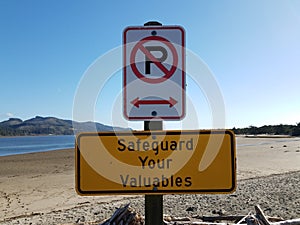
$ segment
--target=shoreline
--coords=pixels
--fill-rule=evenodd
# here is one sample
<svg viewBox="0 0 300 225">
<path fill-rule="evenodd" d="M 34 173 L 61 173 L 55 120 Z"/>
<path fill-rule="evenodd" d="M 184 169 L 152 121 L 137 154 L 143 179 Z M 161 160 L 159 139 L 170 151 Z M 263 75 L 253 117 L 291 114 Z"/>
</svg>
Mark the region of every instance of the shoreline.
<svg viewBox="0 0 300 225">
<path fill-rule="evenodd" d="M 1 158 L 2 157 L 16 156 L 20 156 L 30 154 L 35 154 L 47 152 L 58 151 L 70 150 L 74 150 L 74 148 L 60 148 L 56 149 L 42 150 L 33 152 L 17 153 L 13 154 L 1 155 L 0 153 L 0 160 Z"/>
</svg>

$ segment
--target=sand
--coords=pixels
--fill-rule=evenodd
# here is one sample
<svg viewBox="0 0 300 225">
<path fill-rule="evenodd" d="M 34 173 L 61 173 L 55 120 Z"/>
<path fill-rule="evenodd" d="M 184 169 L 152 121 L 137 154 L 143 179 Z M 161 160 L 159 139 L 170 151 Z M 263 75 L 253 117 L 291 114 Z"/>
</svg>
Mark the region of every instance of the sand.
<svg viewBox="0 0 300 225">
<path fill-rule="evenodd" d="M 74 149 L 37 153 L 0 157 L 0 224 L 73 224 L 79 222 L 100 220 L 109 217 L 111 212 L 117 207 L 125 203 L 131 202 L 132 206 L 143 213 L 143 196 L 116 196 L 82 197 L 77 195 L 74 186 L 75 175 L 74 162 Z M 268 206 L 269 214 L 286 215 L 288 219 L 300 217 L 300 142 L 300 138 L 253 138 L 237 137 L 237 166 L 238 188 L 235 194 L 227 195 L 170 195 L 164 196 L 164 212 L 170 214 L 172 209 L 176 214 L 185 215 L 189 213 L 185 209 L 190 205 L 196 205 L 194 214 L 208 215 L 212 213 L 213 209 L 224 210 L 231 214 L 236 213 L 247 213 L 253 205 L 260 203 L 264 206 Z M 177 202 L 177 210 L 172 207 Z M 283 197 L 278 198 L 281 192 Z"/>
</svg>

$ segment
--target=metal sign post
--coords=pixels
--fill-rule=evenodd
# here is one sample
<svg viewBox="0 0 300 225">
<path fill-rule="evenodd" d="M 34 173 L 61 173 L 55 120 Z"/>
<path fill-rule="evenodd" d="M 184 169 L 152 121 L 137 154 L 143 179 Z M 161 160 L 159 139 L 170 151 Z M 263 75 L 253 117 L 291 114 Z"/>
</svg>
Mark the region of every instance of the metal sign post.
<svg viewBox="0 0 300 225">
<path fill-rule="evenodd" d="M 159 225 L 163 225 L 163 195 L 145 195 L 145 225 L 151 225 L 155 224 Z M 144 130 L 163 130 L 163 121 L 144 121 Z M 149 22 L 143 25 L 145 26 L 158 25 L 160 26 L 163 25 L 157 22 Z"/>
<path fill-rule="evenodd" d="M 145 225 L 163 225 L 163 195 L 145 195 Z M 155 130 L 163 130 L 163 122 L 161 121 L 144 121 L 144 130 L 150 131 Z"/>
</svg>

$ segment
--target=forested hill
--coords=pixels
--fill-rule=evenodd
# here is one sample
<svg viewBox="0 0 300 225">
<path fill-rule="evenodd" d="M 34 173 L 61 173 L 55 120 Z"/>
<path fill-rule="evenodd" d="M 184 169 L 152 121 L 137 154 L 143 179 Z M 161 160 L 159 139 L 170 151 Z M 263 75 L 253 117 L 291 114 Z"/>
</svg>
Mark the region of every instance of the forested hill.
<svg viewBox="0 0 300 225">
<path fill-rule="evenodd" d="M 11 118 L 8 120 L 0 122 L 0 136 L 14 136 L 37 135 L 73 135 L 74 133 L 83 132 L 94 131 L 96 126 L 97 131 L 127 130 L 130 128 L 125 128 L 115 127 L 104 125 L 100 123 L 88 122 L 75 122 L 71 120 L 66 120 L 60 119 L 53 117 L 43 117 L 37 116 L 34 118 L 23 121 L 17 118 Z M 265 134 L 274 135 L 283 135 L 300 136 L 300 122 L 295 125 L 267 125 L 259 127 L 252 126 L 245 128 L 233 128 L 234 134 L 253 135 Z M 75 126 L 76 130 L 73 130 Z"/>
<path fill-rule="evenodd" d="M 259 127 L 252 126 L 245 128 L 234 128 L 231 130 L 233 130 L 235 134 L 255 135 L 263 134 L 278 135 L 285 135 L 296 136 L 300 136 L 300 122 L 296 124 L 298 125 L 282 125 L 284 124 L 276 125 L 267 125 Z"/>
<path fill-rule="evenodd" d="M 78 132 L 86 132 L 95 130 L 95 125 L 97 130 L 97 131 L 101 131 L 124 130 L 129 130 L 123 128 L 107 126 L 100 123 L 88 122 L 74 122 L 71 120 L 66 120 L 60 119 L 53 117 L 43 117 L 37 116 L 34 118 L 23 121 L 17 118 L 11 118 L 8 120 L 0 122 L 0 136 L 14 136 L 37 135 L 72 135 Z M 74 123 L 76 130 L 72 127 Z"/>
</svg>

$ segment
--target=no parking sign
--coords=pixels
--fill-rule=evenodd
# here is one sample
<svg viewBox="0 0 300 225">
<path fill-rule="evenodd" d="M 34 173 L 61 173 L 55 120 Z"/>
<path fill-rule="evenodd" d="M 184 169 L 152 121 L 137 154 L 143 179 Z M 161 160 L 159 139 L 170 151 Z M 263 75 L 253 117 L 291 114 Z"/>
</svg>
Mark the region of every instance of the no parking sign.
<svg viewBox="0 0 300 225">
<path fill-rule="evenodd" d="M 124 116 L 129 120 L 148 120 L 153 119 L 162 120 L 179 120 L 183 118 L 185 114 L 185 33 L 183 28 L 179 26 L 145 26 L 143 27 L 129 27 L 124 30 L 123 37 L 124 46 L 123 49 L 123 60 L 124 65 L 123 70 L 123 92 Z"/>
</svg>

